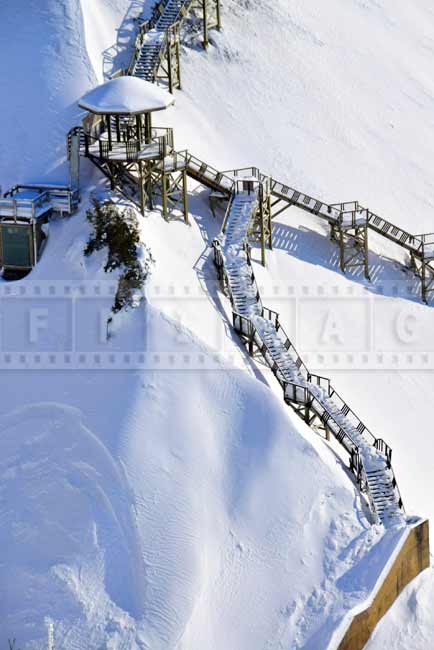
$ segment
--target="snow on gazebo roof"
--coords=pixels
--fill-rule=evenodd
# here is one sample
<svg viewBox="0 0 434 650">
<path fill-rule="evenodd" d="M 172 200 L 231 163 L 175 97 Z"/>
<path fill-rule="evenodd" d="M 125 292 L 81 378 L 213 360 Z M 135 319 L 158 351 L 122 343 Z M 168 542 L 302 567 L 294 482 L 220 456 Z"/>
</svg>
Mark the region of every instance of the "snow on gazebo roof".
<svg viewBox="0 0 434 650">
<path fill-rule="evenodd" d="M 136 77 L 128 76 L 122 76 L 111 80 L 91 90 L 80 99 L 79 106 L 95 114 L 136 114 L 163 110 L 174 103 L 174 98 L 169 92 L 151 83 Z"/>
</svg>

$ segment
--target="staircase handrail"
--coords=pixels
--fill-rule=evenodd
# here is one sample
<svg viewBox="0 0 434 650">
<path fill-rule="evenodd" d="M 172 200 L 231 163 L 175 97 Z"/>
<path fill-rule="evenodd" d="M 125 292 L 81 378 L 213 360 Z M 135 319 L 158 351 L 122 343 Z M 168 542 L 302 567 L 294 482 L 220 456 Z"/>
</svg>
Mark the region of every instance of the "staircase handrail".
<svg viewBox="0 0 434 650">
<path fill-rule="evenodd" d="M 339 394 L 330 382 L 330 385 L 328 397 L 333 400 L 341 411 L 346 417 L 350 416 L 353 420 L 353 424 L 354 428 L 358 430 L 359 434 L 362 435 L 366 434 L 369 444 L 375 446 L 376 441 L 377 439 L 368 428 L 355 413 L 349 406 L 345 400 Z"/>
<path fill-rule="evenodd" d="M 367 226 L 381 234 L 381 225 L 375 223 L 376 219 L 381 224 L 387 227 L 387 233 L 392 232 L 390 237 L 395 243 L 418 253 L 422 252 L 422 240 L 425 235 L 414 235 L 374 213 L 370 210 L 366 208 L 367 212 Z M 271 180 L 271 193 L 281 197 L 291 203 L 293 202 L 294 196 L 309 196 L 304 193 L 291 187 L 272 177 Z M 355 203 L 360 207 L 358 201 L 353 202 L 327 203 L 313 197 L 308 197 L 315 201 L 330 212 L 340 206 L 350 203 Z M 280 193 L 278 187 L 282 190 Z M 431 235 L 429 232 L 427 236 Z M 434 243 L 434 239 L 433 241 L 429 243 Z"/>
<path fill-rule="evenodd" d="M 358 449 L 357 453 L 358 473 L 357 480 L 361 490 L 366 496 L 368 500 L 370 507 L 371 512 L 374 518 L 374 522 L 377 524 L 381 521 L 369 486 L 368 478 L 362 457 Z"/>
<path fill-rule="evenodd" d="M 324 403 L 320 402 L 318 398 L 309 387 L 286 379 L 283 371 L 279 364 L 274 358 L 272 353 L 266 343 L 249 318 L 238 313 L 233 310 L 237 317 L 248 322 L 251 329 L 249 336 L 257 336 L 261 345 L 258 345 L 262 355 L 278 380 L 284 391 L 286 397 L 285 383 L 303 390 L 305 395 L 305 402 L 310 395 L 310 406 L 315 410 L 325 426 L 328 424 L 330 430 L 341 445 L 351 454 L 354 449 L 357 453 L 358 457 L 361 461 L 359 446 L 349 433 L 342 427 L 333 414 L 329 411 Z M 292 348 L 296 356 L 300 361 L 308 376 L 316 378 L 317 385 L 321 386 L 321 380 L 326 381 L 328 386 L 331 387 L 330 380 L 316 375 L 312 375 L 302 361 L 295 348 L 290 341 L 279 322 L 277 314 L 277 322 L 290 346 L 288 350 Z M 230 283 L 224 265 L 224 259 L 222 255 L 221 260 L 222 270 L 227 282 L 229 290 L 232 308 L 234 303 L 230 290 Z M 246 256 L 249 263 L 251 265 L 249 246 L 245 245 Z M 273 366 L 268 362 L 264 353 L 265 349 L 273 361 Z M 281 374 L 282 382 L 277 375 L 277 371 Z M 330 426 L 330 422 L 333 422 L 336 428 Z M 256 281 L 252 270 L 252 275 L 256 286 Z M 356 474 L 358 482 L 360 480 L 360 475 Z M 376 516 L 375 505 L 373 509 L 374 516 Z M 264 314 L 264 308 L 262 308 L 262 314 Z M 369 495 L 370 500 L 372 501 L 371 495 Z M 368 486 L 367 481 L 366 477 L 366 486 Z M 350 408 L 347 409 L 352 412 Z"/>
<path fill-rule="evenodd" d="M 233 186 L 233 180 L 227 175 L 223 172 L 221 172 L 197 157 L 193 155 L 189 152 L 186 162 L 187 166 L 188 166 L 192 163 L 200 168 L 195 173 L 199 176 L 206 179 L 207 175 L 200 170 L 204 169 L 211 172 L 210 176 L 207 178 L 219 185 L 228 192 L 232 192 Z"/>
<path fill-rule="evenodd" d="M 261 181 L 261 175 L 260 169 L 254 166 L 250 167 L 246 167 L 234 169 L 222 170 L 222 174 L 223 173 L 227 175 L 231 175 L 235 178 L 239 177 L 241 172 L 249 172 L 251 173 L 246 175 L 249 176 L 254 177 Z"/>
<path fill-rule="evenodd" d="M 424 233 L 426 234 L 421 234 L 415 235 L 416 238 L 421 240 L 423 244 L 423 245 L 428 244 L 434 244 L 434 233 Z"/>
</svg>

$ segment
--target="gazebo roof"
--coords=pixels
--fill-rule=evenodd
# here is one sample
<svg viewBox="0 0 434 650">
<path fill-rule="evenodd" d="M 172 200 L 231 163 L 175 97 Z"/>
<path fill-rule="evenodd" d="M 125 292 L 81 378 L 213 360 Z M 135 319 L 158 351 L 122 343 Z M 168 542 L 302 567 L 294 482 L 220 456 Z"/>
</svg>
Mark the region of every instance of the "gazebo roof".
<svg viewBox="0 0 434 650">
<path fill-rule="evenodd" d="M 79 106 L 95 114 L 133 114 L 147 113 L 162 110 L 175 103 L 174 97 L 167 91 L 151 83 L 136 77 L 128 76 L 122 76 L 111 80 L 93 89 L 84 95 L 79 102 Z"/>
</svg>

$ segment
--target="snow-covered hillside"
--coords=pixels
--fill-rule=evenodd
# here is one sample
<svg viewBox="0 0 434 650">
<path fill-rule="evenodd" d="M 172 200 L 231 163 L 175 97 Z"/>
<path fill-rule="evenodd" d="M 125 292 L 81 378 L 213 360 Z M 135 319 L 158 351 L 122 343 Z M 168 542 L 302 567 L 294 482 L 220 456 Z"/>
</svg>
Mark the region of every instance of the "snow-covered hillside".
<svg viewBox="0 0 434 650">
<path fill-rule="evenodd" d="M 214 370 L 50 371 L 3 371 L 0 451 L 0 504 L 3 557 L 0 567 L 0 643 L 13 636 L 26 648 L 43 648 L 44 616 L 54 619 L 57 647 L 200 648 L 324 648 L 346 611 L 364 599 L 402 532 L 369 527 L 356 489 L 337 457 L 273 395 L 274 380 L 241 351 L 220 308 L 226 303 L 217 295 L 208 245 L 220 226 L 210 215 L 204 190 L 191 185 L 193 226 L 164 222 L 157 212 L 143 220 L 143 236 L 157 258 L 145 305 L 116 321 L 115 336 L 103 349 L 138 350 L 146 330 L 146 349 L 165 357 L 201 359 Z M 427 1 L 408 8 L 395 3 L 334 0 L 324 3 L 277 0 L 255 3 L 227 0 L 224 4 L 224 28 L 206 53 L 195 45 L 182 47 L 183 92 L 176 95 L 177 105 L 159 120 L 175 126 L 175 142 L 222 169 L 254 164 L 283 181 L 332 202 L 356 198 L 414 232 L 430 230 L 431 184 L 429 161 L 434 138 L 429 116 L 434 94 L 430 73 L 434 12 Z M 13 5 L 0 9 L 1 78 L 8 80 L 8 102 L 1 107 L 0 185 L 5 188 L 18 181 L 67 181 L 63 144 L 68 127 L 79 122 L 76 100 L 108 71 L 121 65 L 131 44 L 132 19 L 144 6 L 128 0 L 47 0 L 29 5 L 26 23 Z M 376 434 L 392 443 L 399 483 L 410 511 L 431 515 L 430 491 L 432 466 L 427 446 L 425 413 L 415 405 L 430 398 L 434 383 L 430 373 L 359 371 L 329 371 L 339 389 Z M 333 245 L 327 241 L 323 226 L 293 210 L 278 220 L 276 244 L 267 270 L 258 269 L 258 277 L 267 289 L 267 306 L 281 310 L 283 322 L 291 334 L 291 306 L 278 299 L 288 286 L 338 286 L 343 295 L 359 278 L 348 280 L 336 272 Z M 51 223 L 50 238 L 41 262 L 22 285 L 61 279 L 68 282 L 104 281 L 100 258 L 84 260 L 82 252 L 89 231 L 84 219 L 88 191 L 102 180 L 84 164 L 82 178 L 85 185 L 82 211 L 69 220 Z M 377 278 L 398 280 L 401 272 L 379 257 Z M 7 341 L 18 347 L 24 326 L 9 319 Z M 49 330 L 43 346 L 64 345 L 61 333 Z M 430 322 L 432 309 L 412 302 L 415 313 Z M 84 332 L 82 344 L 87 351 L 94 343 L 94 331 Z M 387 315 L 396 305 L 396 299 L 378 299 Z M 314 339 L 302 338 L 297 346 L 311 354 Z M 349 312 L 346 326 L 350 332 L 358 322 Z M 214 349 L 224 353 L 225 362 L 214 362 Z M 31 343 L 19 351 L 34 352 L 40 344 Z M 430 591 L 430 572 L 421 589 Z"/>
</svg>

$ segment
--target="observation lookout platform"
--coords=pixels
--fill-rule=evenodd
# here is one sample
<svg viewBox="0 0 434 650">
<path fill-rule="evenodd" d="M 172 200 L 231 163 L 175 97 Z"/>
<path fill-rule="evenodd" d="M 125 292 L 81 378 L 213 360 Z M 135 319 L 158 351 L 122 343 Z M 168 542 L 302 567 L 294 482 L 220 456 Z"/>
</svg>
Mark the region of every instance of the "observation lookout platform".
<svg viewBox="0 0 434 650">
<path fill-rule="evenodd" d="M 109 178 L 112 189 L 118 189 L 140 206 L 142 213 L 148 208 L 153 209 L 155 196 L 161 196 L 164 217 L 168 219 L 170 213 L 180 208 L 186 223 L 188 219 L 186 176 L 186 152 L 178 152 L 174 150 L 173 129 L 153 126 L 153 113 L 168 109 L 175 102 L 174 97 L 167 91 L 153 84 L 136 77 L 122 76 L 113 79 L 93 89 L 79 101 L 79 106 L 88 112 L 81 126 L 71 130 L 69 134 L 70 152 L 72 138 L 79 138 L 79 154 L 87 157 Z"/>
</svg>

